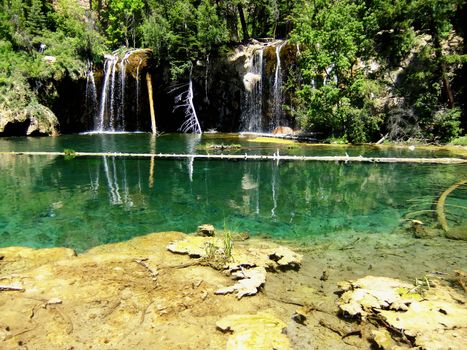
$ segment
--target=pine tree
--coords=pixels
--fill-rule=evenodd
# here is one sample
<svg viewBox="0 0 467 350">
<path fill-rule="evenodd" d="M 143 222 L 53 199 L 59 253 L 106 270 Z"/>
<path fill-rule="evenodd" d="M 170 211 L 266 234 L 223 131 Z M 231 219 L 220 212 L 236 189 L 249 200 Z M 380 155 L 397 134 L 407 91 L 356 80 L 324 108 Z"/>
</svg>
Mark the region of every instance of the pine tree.
<svg viewBox="0 0 467 350">
<path fill-rule="evenodd" d="M 29 8 L 27 20 L 27 26 L 32 35 L 39 35 L 45 26 L 46 19 L 43 10 L 43 5 L 42 0 L 31 0 L 31 4 Z"/>
</svg>

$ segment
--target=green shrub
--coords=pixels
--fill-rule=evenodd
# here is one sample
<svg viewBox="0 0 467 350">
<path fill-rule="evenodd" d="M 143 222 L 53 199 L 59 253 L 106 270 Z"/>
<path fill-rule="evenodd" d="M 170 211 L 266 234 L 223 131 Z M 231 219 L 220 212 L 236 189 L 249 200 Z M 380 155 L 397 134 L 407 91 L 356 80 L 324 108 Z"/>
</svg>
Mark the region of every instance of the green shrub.
<svg viewBox="0 0 467 350">
<path fill-rule="evenodd" d="M 467 146 L 467 135 L 464 136 L 455 138 L 450 141 L 450 144 L 454 145 L 463 146 Z"/>
</svg>

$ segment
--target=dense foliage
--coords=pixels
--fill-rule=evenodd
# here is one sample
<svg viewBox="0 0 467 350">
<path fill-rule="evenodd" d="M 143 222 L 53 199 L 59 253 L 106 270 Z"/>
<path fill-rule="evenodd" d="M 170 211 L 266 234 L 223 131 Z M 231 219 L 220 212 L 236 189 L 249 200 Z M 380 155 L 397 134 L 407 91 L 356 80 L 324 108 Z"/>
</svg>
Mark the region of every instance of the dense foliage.
<svg viewBox="0 0 467 350">
<path fill-rule="evenodd" d="M 4 0 L 0 13 L 0 112 L 1 116 L 19 120 L 31 115 L 37 119 L 48 118 L 54 114 L 39 102 L 46 103 L 56 95 L 55 82 L 66 77 L 77 78 L 86 68 L 87 61 L 97 58 L 104 52 L 103 42 L 100 35 L 96 32 L 85 18 L 83 9 L 75 1 L 67 0 L 57 0 L 54 4 L 54 9 L 49 2 L 38 0 L 24 1 L 20 0 Z"/>
<path fill-rule="evenodd" d="M 149 47 L 154 50 L 156 61 L 162 65 L 170 65 L 174 78 L 197 60 L 206 60 L 211 55 L 253 38 L 274 37 L 288 39 L 299 47 L 297 68 L 289 71 L 288 100 L 290 104 L 287 109 L 297 119 L 304 130 L 319 131 L 330 137 L 353 142 L 376 141 L 384 135 L 389 139 L 398 140 L 417 139 L 445 142 L 461 134 L 461 119 L 465 114 L 465 5 L 462 0 L 373 0 L 295 0 L 102 0 L 85 2 L 74 0 L 3 0 L 0 12 L 0 110 L 22 108 L 38 103 L 38 88 L 46 92 L 39 100 L 44 103 L 55 95 L 53 82 L 67 77 L 76 78 L 86 72 L 87 62 L 100 60 L 103 53 L 121 47 Z M 53 56 L 56 61 L 52 65 L 48 56 Z"/>
</svg>

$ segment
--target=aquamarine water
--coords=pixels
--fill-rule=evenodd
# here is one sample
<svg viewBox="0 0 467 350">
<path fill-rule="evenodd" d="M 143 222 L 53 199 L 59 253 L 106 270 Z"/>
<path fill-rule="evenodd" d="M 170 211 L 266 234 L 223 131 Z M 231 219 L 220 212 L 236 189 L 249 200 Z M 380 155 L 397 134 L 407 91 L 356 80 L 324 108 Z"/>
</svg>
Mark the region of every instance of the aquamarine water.
<svg viewBox="0 0 467 350">
<path fill-rule="evenodd" d="M 125 240 L 135 236 L 152 232 L 174 230 L 193 232 L 199 224 L 211 223 L 218 227 L 281 239 L 305 239 L 312 236 L 342 234 L 358 232 L 384 234 L 398 230 L 415 211 L 425 211 L 414 217 L 435 225 L 433 205 L 440 193 L 453 184 L 467 178 L 467 167 L 460 165 L 369 164 L 314 162 L 285 162 L 157 160 L 130 158 L 96 157 L 78 157 L 67 161 L 62 157 L 38 156 L 2 156 L 0 158 L 0 187 L 2 192 L 0 202 L 0 246 L 18 245 L 36 247 L 66 246 L 81 251 L 100 244 Z M 159 152 L 174 153 L 196 150 L 198 145 L 212 141 L 213 136 L 203 137 L 188 135 L 165 135 L 155 141 L 147 134 L 127 135 L 79 135 L 54 138 L 21 138 L 0 140 L 0 151 L 11 150 L 52 151 L 70 148 L 80 151 L 104 151 L 147 152 L 155 149 Z M 446 207 L 449 224 L 453 226 L 465 226 L 467 219 L 467 186 L 462 186 L 449 195 Z M 285 146 L 257 144 L 255 151 L 267 154 L 281 146 L 281 154 L 288 152 L 302 152 L 310 155 L 310 149 L 289 149 Z M 317 149 L 312 149 L 315 155 L 332 155 L 343 152 L 342 147 Z M 385 156 L 382 151 L 360 147 L 359 149 L 348 148 L 344 151 Z M 223 142 L 239 143 L 237 138 L 223 138 Z M 400 149 L 386 152 L 401 153 Z"/>
<path fill-rule="evenodd" d="M 272 138 L 270 142 L 254 142 L 257 136 L 253 135 L 244 136 L 237 134 L 205 134 L 201 135 L 183 134 L 165 134 L 157 138 L 147 133 L 118 133 L 114 134 L 64 135 L 58 137 L 16 137 L 0 138 L 0 151 L 61 151 L 68 149 L 84 152 L 91 152 L 176 153 L 197 153 L 202 154 L 219 152 L 206 150 L 206 145 L 221 144 L 227 145 L 231 144 L 240 145 L 241 149 L 224 150 L 223 153 L 236 154 L 266 154 L 271 155 L 279 150 L 281 155 L 297 155 L 312 156 L 316 155 L 339 156 L 346 156 L 383 157 L 454 157 L 465 158 L 466 154 L 458 154 L 443 150 L 425 149 L 421 147 L 413 147 L 346 146 L 313 145 L 303 144 L 301 146 L 276 143 Z"/>
</svg>

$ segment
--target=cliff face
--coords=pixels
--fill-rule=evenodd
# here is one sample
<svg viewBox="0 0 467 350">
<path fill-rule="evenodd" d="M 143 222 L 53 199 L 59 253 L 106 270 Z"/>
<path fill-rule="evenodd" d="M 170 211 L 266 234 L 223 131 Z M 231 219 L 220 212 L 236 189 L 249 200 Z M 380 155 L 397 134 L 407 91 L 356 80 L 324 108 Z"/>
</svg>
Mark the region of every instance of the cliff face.
<svg viewBox="0 0 467 350">
<path fill-rule="evenodd" d="M 54 113 L 49 108 L 37 103 L 30 103 L 30 104 L 21 108 L 12 108 L 5 104 L 0 104 L 0 136 L 17 136 L 26 135 L 30 136 L 45 135 L 53 136 L 58 135 L 58 120 Z"/>
<path fill-rule="evenodd" d="M 297 46 L 286 41 L 267 39 L 261 41 L 251 40 L 248 44 L 235 47 L 225 53 L 208 55 L 205 59 L 194 62 L 192 69 L 188 70 L 175 81 L 171 79 L 170 64 L 155 65 L 151 51 L 146 49 L 118 50 L 105 57 L 105 63 L 81 74 L 79 79 L 65 77 L 38 89 L 39 103 L 29 103 L 27 108 L 13 109 L 0 102 L 0 135 L 54 135 L 59 131 L 64 134 L 90 131 L 151 131 L 151 126 L 146 75 L 150 73 L 153 88 L 157 129 L 164 132 L 178 132 L 185 120 L 185 110 L 176 99 L 180 93 L 187 90 L 191 78 L 194 107 L 203 131 L 214 130 L 225 132 L 249 131 L 254 132 L 271 132 L 278 127 L 297 128 L 297 122 L 293 113 L 293 94 L 298 83 L 290 79 L 300 79 L 297 64 L 300 51 Z M 399 84 L 410 64 L 392 70 L 377 61 L 359 62 L 355 65 L 384 82 L 385 91 L 375 92 L 376 105 L 383 113 L 396 109 L 405 99 L 394 93 L 395 86 Z M 412 55 L 421 50 L 422 45 L 414 47 Z M 52 85 L 52 90 L 45 87 Z"/>
<path fill-rule="evenodd" d="M 106 63 L 92 69 L 92 80 L 90 74 L 83 72 L 78 80 L 67 77 L 52 83 L 53 89 L 40 88 L 38 92 L 40 102 L 44 105 L 48 105 L 51 109 L 41 109 L 42 113 L 41 117 L 29 120 L 29 115 L 21 118 L 4 118 L 4 125 L 9 125 L 4 134 L 27 135 L 35 132 L 51 135 L 59 131 L 64 134 L 99 130 L 99 124 L 105 124 L 104 131 L 150 131 L 150 118 L 146 74 L 151 73 L 154 90 L 154 97 L 157 127 L 159 131 L 172 132 L 179 130 L 185 119 L 184 107 L 177 108 L 176 96 L 182 91 L 187 88 L 190 76 L 188 71 L 174 82 L 171 78 L 169 65 L 155 65 L 150 50 L 137 49 L 124 52 L 116 52 L 106 56 Z M 293 119 L 279 105 L 291 101 L 284 89 L 290 69 L 295 66 L 296 56 L 296 48 L 281 41 L 253 41 L 249 44 L 240 46 L 226 53 L 208 56 L 205 60 L 195 62 L 192 69 L 191 78 L 193 86 L 193 101 L 203 132 L 213 129 L 226 132 L 249 131 L 271 131 L 279 124 L 293 127 Z M 274 120 L 279 107 L 283 114 L 279 121 Z M 276 86 L 279 72 L 282 86 Z M 277 98 L 278 89 L 282 90 L 280 102 Z M 278 54 L 281 63 L 278 69 Z M 53 90 L 53 98 L 49 96 Z M 112 119 L 114 125 L 109 124 Z"/>
</svg>

